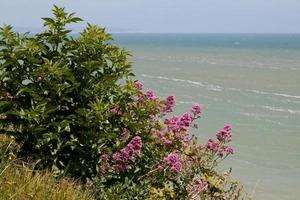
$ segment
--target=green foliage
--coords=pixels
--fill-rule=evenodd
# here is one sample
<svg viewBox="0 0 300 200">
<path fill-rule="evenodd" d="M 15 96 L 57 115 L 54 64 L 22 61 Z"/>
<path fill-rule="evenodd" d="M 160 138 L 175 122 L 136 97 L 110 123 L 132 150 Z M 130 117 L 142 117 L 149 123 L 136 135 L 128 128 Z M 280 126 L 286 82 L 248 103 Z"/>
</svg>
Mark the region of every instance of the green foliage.
<svg viewBox="0 0 300 200">
<path fill-rule="evenodd" d="M 12 26 L 5 26 L 0 29 L 0 118 L 1 134 L 13 135 L 21 146 L 18 157 L 22 157 L 36 162 L 37 169 L 50 168 L 57 171 L 57 175 L 70 174 L 75 177 L 82 178 L 90 177 L 96 173 L 96 168 L 105 143 L 109 139 L 113 139 L 115 132 L 109 119 L 111 115 L 110 108 L 123 99 L 130 101 L 130 97 L 118 81 L 132 75 L 130 71 L 130 63 L 127 59 L 129 52 L 109 43 L 111 36 L 98 26 L 90 25 L 81 33 L 79 37 L 73 38 L 67 34 L 71 31 L 64 28 L 68 24 L 81 21 L 81 18 L 74 17 L 74 13 L 68 14 L 63 9 L 55 6 L 53 10 L 54 18 L 43 18 L 46 30 L 33 36 L 27 34 L 21 35 L 13 31 Z"/>
</svg>

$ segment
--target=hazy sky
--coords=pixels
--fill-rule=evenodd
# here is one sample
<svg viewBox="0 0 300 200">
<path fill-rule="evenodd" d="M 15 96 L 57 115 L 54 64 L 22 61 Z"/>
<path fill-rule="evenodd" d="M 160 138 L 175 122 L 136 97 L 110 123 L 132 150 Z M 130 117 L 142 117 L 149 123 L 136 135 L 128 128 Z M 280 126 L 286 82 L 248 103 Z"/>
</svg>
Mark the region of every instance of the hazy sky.
<svg viewBox="0 0 300 200">
<path fill-rule="evenodd" d="M 209 33 L 300 33 L 300 0 L 0 0 L 0 24 L 11 24 L 17 27 L 40 27 L 41 21 L 41 17 L 50 15 L 52 4 L 66 7 L 67 11 L 72 11 L 77 13 L 77 15 L 89 22 L 112 28 L 112 30 L 118 31 L 121 30 L 135 32 L 161 32 L 165 33 L 170 32 Z"/>
</svg>

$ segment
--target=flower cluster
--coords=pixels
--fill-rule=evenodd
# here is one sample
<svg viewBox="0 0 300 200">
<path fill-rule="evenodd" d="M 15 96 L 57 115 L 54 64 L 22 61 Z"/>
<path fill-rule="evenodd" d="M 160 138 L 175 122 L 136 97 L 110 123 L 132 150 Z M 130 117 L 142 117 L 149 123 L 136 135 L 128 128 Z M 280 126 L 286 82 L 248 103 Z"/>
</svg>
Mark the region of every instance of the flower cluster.
<svg viewBox="0 0 300 200">
<path fill-rule="evenodd" d="M 134 82 L 135 89 L 138 90 L 142 90 L 143 88 L 143 83 L 137 80 L 137 81 Z"/>
<path fill-rule="evenodd" d="M 143 91 L 143 84 L 139 81 L 134 81 L 134 87 L 136 91 L 137 102 L 130 102 L 127 107 L 121 111 L 117 106 L 112 111 L 118 114 L 122 114 L 122 118 L 131 117 L 135 119 L 137 123 L 143 123 L 138 117 L 146 117 L 147 121 L 149 127 L 143 127 L 149 134 L 143 134 L 145 131 L 136 130 L 141 132 L 140 136 L 136 136 L 123 148 L 113 153 L 111 158 L 105 154 L 102 157 L 102 163 L 100 169 L 105 178 L 108 171 L 116 172 L 121 176 L 126 175 L 129 170 L 134 169 L 136 161 L 141 157 L 145 157 L 143 160 L 151 160 L 151 171 L 145 171 L 144 177 L 159 176 L 163 170 L 165 172 L 162 176 L 178 179 L 183 184 L 182 180 L 186 180 L 184 188 L 188 199 L 198 199 L 204 197 L 209 191 L 210 183 L 206 176 L 211 176 L 211 174 L 204 174 L 207 172 L 202 172 L 199 166 L 206 165 L 211 162 L 211 155 L 221 158 L 234 153 L 234 149 L 226 144 L 232 141 L 231 125 L 224 126 L 220 131 L 216 133 L 216 140 L 209 138 L 208 144 L 199 144 L 194 136 L 189 136 L 189 131 L 192 126 L 195 126 L 194 121 L 201 117 L 202 111 L 200 104 L 195 104 L 189 112 L 184 113 L 180 116 L 175 115 L 165 116 L 167 113 L 173 112 L 176 102 L 175 96 L 168 96 L 164 101 L 156 96 L 152 90 Z M 132 135 L 128 128 L 123 128 L 120 137 L 120 142 L 126 142 Z M 143 115 L 134 115 L 133 110 L 139 111 Z M 141 153 L 141 148 L 145 145 L 145 150 L 143 156 Z M 130 125 L 125 126 L 130 128 L 132 132 L 135 129 Z M 156 188 L 157 191 L 166 191 L 160 188 Z M 157 155 L 157 157 L 146 157 L 150 155 Z M 143 144 L 141 136 L 147 143 Z M 150 149 L 155 147 L 155 151 Z M 181 180 L 181 175 L 185 178 Z M 152 142 L 155 142 L 154 147 Z"/>
<path fill-rule="evenodd" d="M 122 172 L 127 171 L 130 163 L 133 162 L 136 158 L 141 157 L 141 149 L 143 144 L 140 136 L 135 136 L 128 144 L 126 147 L 117 152 L 112 155 L 113 162 L 114 162 L 113 168 L 117 171 Z"/>
<path fill-rule="evenodd" d="M 171 171 L 178 173 L 182 170 L 182 162 L 178 154 L 176 153 L 172 153 L 168 154 L 165 158 L 164 156 L 164 160 L 168 167 L 170 167 Z"/>
<path fill-rule="evenodd" d="M 174 107 L 175 107 L 176 103 L 176 99 L 175 96 L 168 96 L 166 99 L 165 107 L 165 111 L 168 112 L 172 112 Z"/>
<path fill-rule="evenodd" d="M 159 98 L 156 96 L 155 96 L 153 91 L 152 90 L 148 90 L 146 93 L 146 95 L 148 99 L 148 100 L 153 101 L 159 101 Z"/>
<path fill-rule="evenodd" d="M 221 142 L 228 143 L 226 142 L 231 142 L 232 140 L 232 135 L 231 131 L 232 129 L 230 125 L 227 125 L 223 127 L 224 128 L 220 130 L 216 135 L 217 139 Z"/>
<path fill-rule="evenodd" d="M 218 141 L 216 141 L 210 138 L 208 140 L 207 149 L 212 152 L 217 154 L 219 157 L 223 157 L 225 155 L 232 154 L 234 153 L 234 149 L 232 147 L 225 145 L 227 143 L 232 141 L 231 127 L 230 125 L 226 125 L 217 133 L 216 134 Z"/>
<path fill-rule="evenodd" d="M 201 110 L 201 106 L 199 104 L 195 104 L 192 108 L 191 112 L 193 113 L 194 117 L 192 118 L 196 119 L 200 118 Z"/>
<path fill-rule="evenodd" d="M 167 125 L 168 129 L 174 132 L 184 131 L 188 131 L 190 126 L 192 122 L 192 118 L 190 114 L 191 113 L 185 113 L 180 117 L 179 117 L 175 115 L 173 117 L 167 118 L 164 120 L 164 124 Z"/>
</svg>

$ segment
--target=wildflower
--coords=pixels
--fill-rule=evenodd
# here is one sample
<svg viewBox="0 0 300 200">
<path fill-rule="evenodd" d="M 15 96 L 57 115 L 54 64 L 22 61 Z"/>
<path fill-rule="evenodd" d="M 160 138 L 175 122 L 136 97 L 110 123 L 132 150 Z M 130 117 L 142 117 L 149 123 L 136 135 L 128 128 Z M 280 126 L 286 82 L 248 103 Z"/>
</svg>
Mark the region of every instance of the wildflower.
<svg viewBox="0 0 300 200">
<path fill-rule="evenodd" d="M 226 146 L 224 148 L 224 152 L 226 152 L 228 154 L 234 154 L 234 149 L 232 147 Z"/>
<path fill-rule="evenodd" d="M 182 170 L 182 163 L 181 162 L 177 162 L 173 164 L 171 168 L 172 171 L 178 173 Z"/>
<path fill-rule="evenodd" d="M 200 118 L 201 110 L 201 108 L 199 104 L 195 104 L 192 108 L 191 112 L 192 112 L 194 116 L 193 115 L 193 119 L 195 119 Z"/>
<path fill-rule="evenodd" d="M 179 158 L 178 154 L 174 153 L 171 153 L 165 157 L 164 160 L 169 167 L 170 167 L 171 171 L 178 173 L 182 170 L 182 165 L 180 157 Z"/>
<path fill-rule="evenodd" d="M 165 108 L 166 112 L 172 112 L 174 107 L 175 107 L 176 101 L 176 100 L 175 96 L 168 96 L 166 99 Z"/>
<path fill-rule="evenodd" d="M 188 113 L 184 113 L 182 117 L 181 116 L 180 121 L 179 125 L 180 123 L 180 128 L 185 131 L 187 131 L 189 128 L 191 124 L 192 120 L 192 118 L 190 114 Z"/>
<path fill-rule="evenodd" d="M 107 154 L 103 154 L 102 157 L 102 161 L 106 161 L 105 162 L 109 160 L 109 155 Z"/>
<path fill-rule="evenodd" d="M 134 83 L 135 88 L 138 90 L 142 90 L 143 88 L 143 83 L 138 80 L 137 79 Z"/>
<path fill-rule="evenodd" d="M 115 170 L 122 172 L 126 171 L 128 168 L 130 163 L 134 161 L 137 157 L 141 157 L 141 155 L 142 141 L 140 136 L 135 136 L 128 144 L 128 145 L 119 151 L 115 153 L 114 153 L 112 157 L 115 164 L 112 166 L 116 169 Z"/>
<path fill-rule="evenodd" d="M 159 99 L 159 98 L 155 96 L 153 91 L 152 90 L 148 90 L 146 93 L 146 95 L 150 101 L 158 101 Z"/>
<path fill-rule="evenodd" d="M 174 115 L 174 116 L 170 118 L 166 118 L 164 121 L 164 124 L 167 125 L 167 126 L 170 130 L 175 131 L 179 128 L 179 122 L 180 118 L 178 116 Z"/>
<path fill-rule="evenodd" d="M 210 138 L 208 140 L 209 143 L 207 145 L 207 149 L 213 152 L 217 152 L 219 148 L 220 145 L 219 142 L 216 141 Z"/>
<path fill-rule="evenodd" d="M 217 133 L 216 134 L 217 139 L 221 142 L 225 142 L 224 143 L 232 141 L 232 136 L 231 131 L 232 129 L 230 125 L 225 125 L 227 126 L 224 126 L 222 130 L 221 130 Z"/>
</svg>

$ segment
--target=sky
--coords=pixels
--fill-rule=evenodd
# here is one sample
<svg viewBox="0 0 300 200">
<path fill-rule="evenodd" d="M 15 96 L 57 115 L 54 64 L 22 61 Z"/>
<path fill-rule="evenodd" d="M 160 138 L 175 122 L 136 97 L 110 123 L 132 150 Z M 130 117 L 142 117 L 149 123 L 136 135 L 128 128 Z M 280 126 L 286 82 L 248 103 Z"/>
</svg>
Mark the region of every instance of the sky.
<svg viewBox="0 0 300 200">
<path fill-rule="evenodd" d="M 106 27 L 113 32 L 131 32 L 154 33 L 300 33 L 300 0 L 0 0 L 0 25 L 7 24 L 11 24 L 15 27 L 29 29 L 35 29 L 41 26 L 42 20 L 39 18 L 51 15 L 51 9 L 53 4 L 65 7 L 67 11 L 76 12 L 78 16 L 88 22 Z"/>
</svg>

